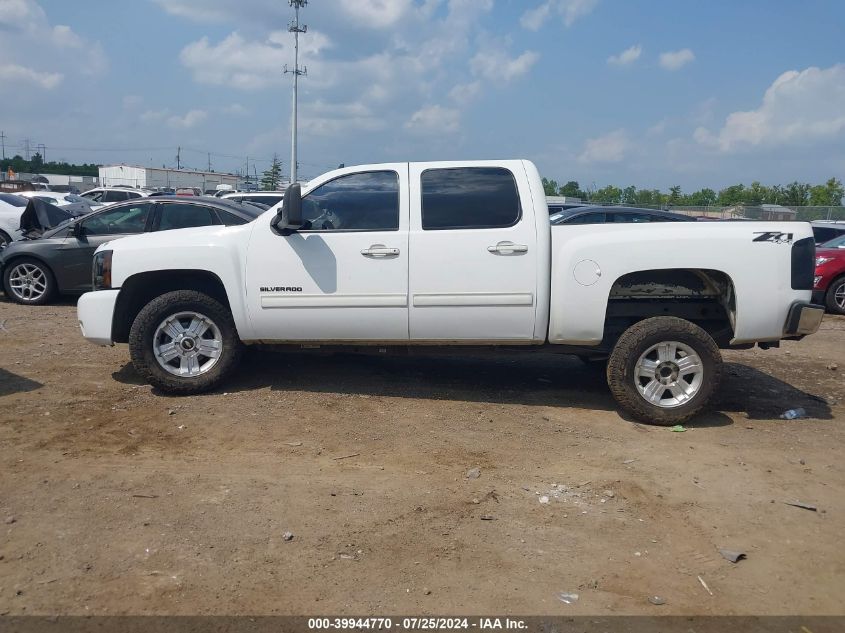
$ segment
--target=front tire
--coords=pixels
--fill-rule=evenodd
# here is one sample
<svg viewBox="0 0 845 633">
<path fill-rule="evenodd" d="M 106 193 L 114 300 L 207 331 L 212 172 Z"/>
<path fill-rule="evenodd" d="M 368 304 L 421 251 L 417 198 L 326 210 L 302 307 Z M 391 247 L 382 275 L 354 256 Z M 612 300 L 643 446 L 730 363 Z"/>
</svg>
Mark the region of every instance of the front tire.
<svg viewBox="0 0 845 633">
<path fill-rule="evenodd" d="M 828 289 L 825 297 L 825 301 L 828 311 L 834 314 L 845 315 L 845 275 L 832 282 Z"/>
<path fill-rule="evenodd" d="M 14 261 L 5 267 L 3 274 L 3 285 L 6 296 L 16 303 L 24 305 L 45 305 L 55 293 L 56 285 L 55 279 L 49 267 L 42 262 L 31 258 L 14 259 Z"/>
<path fill-rule="evenodd" d="M 701 411 L 707 404 L 720 382 L 722 371 L 722 360 L 718 348 L 710 335 L 694 323 L 675 317 L 655 317 L 638 322 L 626 330 L 618 340 L 610 357 L 607 370 L 608 386 L 620 407 L 642 422 L 664 426 L 679 424 Z"/>
<path fill-rule="evenodd" d="M 212 297 L 196 291 L 181 290 L 164 294 L 151 301 L 137 315 L 130 330 L 129 341 L 130 355 L 134 366 L 141 376 L 164 392 L 182 395 L 196 394 L 212 389 L 230 374 L 240 359 L 242 348 L 231 313 L 226 307 Z"/>
</svg>

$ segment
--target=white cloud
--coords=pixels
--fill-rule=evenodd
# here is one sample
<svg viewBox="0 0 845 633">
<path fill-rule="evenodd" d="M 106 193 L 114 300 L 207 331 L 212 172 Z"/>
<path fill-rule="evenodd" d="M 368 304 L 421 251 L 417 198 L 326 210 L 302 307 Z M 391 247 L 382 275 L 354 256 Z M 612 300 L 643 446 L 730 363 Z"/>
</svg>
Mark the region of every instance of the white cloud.
<svg viewBox="0 0 845 633">
<path fill-rule="evenodd" d="M 223 107 L 223 112 L 226 114 L 236 116 L 245 116 L 250 113 L 246 107 L 239 103 L 234 103 L 227 106 Z"/>
<path fill-rule="evenodd" d="M 838 64 L 826 69 L 811 67 L 801 71 L 788 71 L 779 76 L 766 91 L 760 107 L 754 110 L 734 112 L 728 116 L 722 128 L 715 133 L 703 127 L 695 129 L 694 139 L 703 145 L 716 148 L 725 153 L 745 147 L 768 146 L 807 145 L 822 141 L 845 138 L 845 64 Z"/>
<path fill-rule="evenodd" d="M 692 50 L 685 48 L 680 50 L 661 53 L 659 57 L 659 64 L 663 69 L 674 71 L 679 69 L 695 60 L 695 56 Z"/>
<path fill-rule="evenodd" d="M 622 66 L 630 65 L 639 59 L 642 53 L 642 47 L 639 45 L 634 45 L 618 54 L 610 56 L 607 60 L 607 63 L 611 65 Z"/>
<path fill-rule="evenodd" d="M 340 9 L 349 17 L 358 24 L 373 29 L 383 29 L 391 27 L 404 18 L 409 13 L 413 6 L 411 0 L 340 0 Z"/>
<path fill-rule="evenodd" d="M 37 86 L 43 89 L 50 90 L 57 87 L 63 80 L 64 76 L 60 73 L 55 73 L 41 72 L 30 68 L 15 64 L 9 63 L 5 64 L 0 64 L 0 81 L 11 81 L 27 83 Z"/>
<path fill-rule="evenodd" d="M 523 27 L 529 30 L 536 31 L 541 28 L 553 13 L 557 13 L 563 20 L 566 27 L 570 27 L 576 21 L 592 12 L 598 4 L 599 0 L 549 0 L 523 13 L 520 22 Z"/>
<path fill-rule="evenodd" d="M 460 121 L 460 111 L 450 108 L 445 108 L 439 105 L 432 105 L 423 108 L 413 113 L 410 119 L 406 122 L 405 127 L 410 130 L 423 134 L 438 132 L 444 132 L 448 133 L 455 132 L 459 129 Z"/>
<path fill-rule="evenodd" d="M 511 58 L 499 47 L 491 47 L 476 54 L 469 63 L 474 74 L 492 81 L 509 81 L 528 72 L 541 56 L 536 51 L 526 51 L 515 58 Z"/>
<path fill-rule="evenodd" d="M 251 90 L 264 88 L 282 81 L 282 68 L 293 60 L 293 43 L 287 31 L 274 31 L 263 41 L 250 40 L 235 31 L 218 43 L 213 45 L 207 36 L 187 45 L 180 53 L 180 62 L 192 72 L 195 80 L 200 83 L 228 86 L 241 89 Z M 319 55 L 321 50 L 330 46 L 329 38 L 318 32 L 311 32 L 300 40 L 300 53 L 303 59 Z"/>
<path fill-rule="evenodd" d="M 455 85 L 450 91 L 449 95 L 452 100 L 459 105 L 463 106 L 467 105 L 476 99 L 481 94 L 481 82 L 477 80 L 473 82 Z"/>
<path fill-rule="evenodd" d="M 299 120 L 300 130 L 308 134 L 319 136 L 334 136 L 355 131 L 375 131 L 383 129 L 387 125 L 384 119 L 375 115 L 371 109 L 359 102 L 354 103 L 334 104 L 321 101 L 303 104 Z"/>
<path fill-rule="evenodd" d="M 612 163 L 622 161 L 631 144 L 625 131 L 621 129 L 596 138 L 588 139 L 585 144 L 584 148 L 578 159 L 582 163 Z"/>
<path fill-rule="evenodd" d="M 204 122 L 208 117 L 207 111 L 196 109 L 194 109 L 181 116 L 177 115 L 171 116 L 166 120 L 169 127 L 182 129 L 190 129 Z"/>
<path fill-rule="evenodd" d="M 162 110 L 148 110 L 142 113 L 140 116 L 141 121 L 145 123 L 152 123 L 159 122 L 165 119 L 170 113 L 168 109 L 164 109 Z"/>
<path fill-rule="evenodd" d="M 35 0 L 0 0 L 0 58 L 7 67 L 7 73 L 13 73 L 28 83 L 42 87 L 55 87 L 62 77 L 76 75 L 98 75 L 106 70 L 108 63 L 101 46 L 97 43 L 87 41 L 65 25 L 51 25 L 46 13 Z M 35 68 L 43 69 L 35 72 L 41 77 L 36 79 L 29 73 L 20 71 Z"/>
</svg>

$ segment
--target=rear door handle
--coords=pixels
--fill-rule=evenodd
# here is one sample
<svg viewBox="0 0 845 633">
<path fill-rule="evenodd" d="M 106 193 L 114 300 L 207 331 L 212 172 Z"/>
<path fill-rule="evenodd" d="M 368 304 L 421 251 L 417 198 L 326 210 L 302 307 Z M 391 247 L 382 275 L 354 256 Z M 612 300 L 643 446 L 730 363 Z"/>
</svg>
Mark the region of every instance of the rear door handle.
<svg viewBox="0 0 845 633">
<path fill-rule="evenodd" d="M 400 255 L 400 250 L 397 248 L 390 248 L 380 244 L 376 244 L 366 249 L 361 250 L 361 254 L 366 257 L 377 258 L 394 257 Z"/>
<path fill-rule="evenodd" d="M 508 241 L 504 241 L 492 246 L 487 247 L 488 252 L 495 254 L 522 253 L 528 252 L 528 245 L 521 245 Z"/>
</svg>

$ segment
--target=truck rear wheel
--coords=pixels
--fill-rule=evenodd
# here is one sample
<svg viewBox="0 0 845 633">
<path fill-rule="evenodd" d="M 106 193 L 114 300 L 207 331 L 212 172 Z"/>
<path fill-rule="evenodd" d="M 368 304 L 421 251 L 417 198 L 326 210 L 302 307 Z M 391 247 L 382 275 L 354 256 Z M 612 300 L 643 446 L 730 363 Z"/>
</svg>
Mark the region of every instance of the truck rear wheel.
<svg viewBox="0 0 845 633">
<path fill-rule="evenodd" d="M 690 418 L 705 407 L 719 384 L 722 371 L 722 359 L 717 346 L 708 333 L 693 323 L 676 317 L 656 317 L 640 321 L 626 330 L 619 339 L 610 356 L 607 371 L 608 384 L 615 399 L 622 408 L 642 422 L 666 426 L 678 424 Z"/>
<path fill-rule="evenodd" d="M 130 355 L 136 370 L 153 385 L 165 392 L 186 395 L 203 392 L 212 389 L 234 369 L 241 355 L 242 346 L 230 311 L 218 301 L 200 292 L 183 290 L 167 293 L 155 298 L 141 310 L 132 325 L 129 337 Z"/>
</svg>

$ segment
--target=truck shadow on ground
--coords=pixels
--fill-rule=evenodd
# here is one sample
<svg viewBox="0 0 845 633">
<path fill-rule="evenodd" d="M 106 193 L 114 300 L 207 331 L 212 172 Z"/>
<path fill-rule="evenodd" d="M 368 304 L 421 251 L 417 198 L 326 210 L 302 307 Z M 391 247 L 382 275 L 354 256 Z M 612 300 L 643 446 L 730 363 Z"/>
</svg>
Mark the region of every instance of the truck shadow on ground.
<svg viewBox="0 0 845 633">
<path fill-rule="evenodd" d="M 613 411 L 619 410 L 607 388 L 604 363 L 585 364 L 573 356 L 511 352 L 494 355 L 450 354 L 434 356 L 361 355 L 247 350 L 238 374 L 220 388 L 219 392 L 248 392 L 268 387 L 272 390 L 351 394 L 373 396 L 573 408 Z M 698 427 L 725 426 L 734 423 L 726 412 L 743 414 L 749 419 L 775 419 L 787 409 L 803 407 L 812 419 L 833 419 L 831 409 L 824 400 L 749 366 L 726 362 L 724 379 L 710 412 L 698 416 L 686 425 Z M 112 376 L 120 382 L 143 384 L 130 363 Z"/>
<path fill-rule="evenodd" d="M 29 379 L 1 368 L 0 369 L 0 397 L 14 394 L 34 391 L 44 386 L 43 384 Z"/>
</svg>

